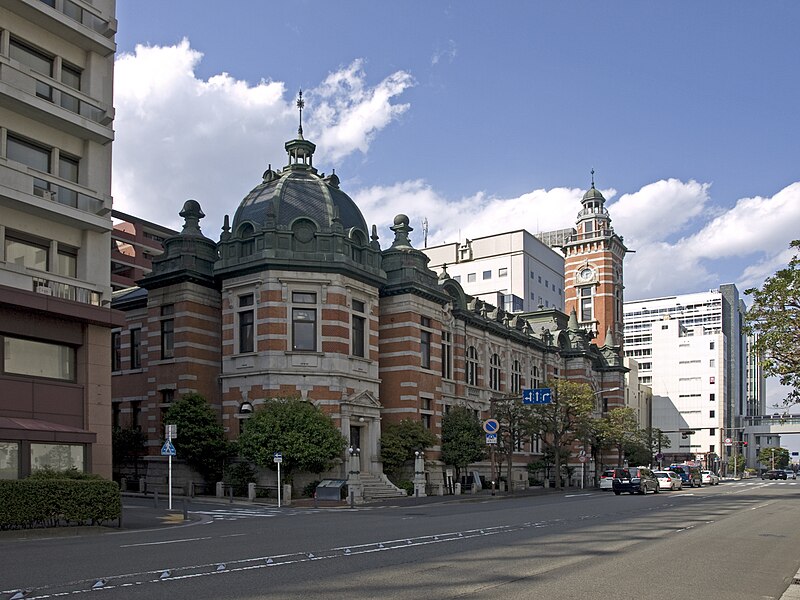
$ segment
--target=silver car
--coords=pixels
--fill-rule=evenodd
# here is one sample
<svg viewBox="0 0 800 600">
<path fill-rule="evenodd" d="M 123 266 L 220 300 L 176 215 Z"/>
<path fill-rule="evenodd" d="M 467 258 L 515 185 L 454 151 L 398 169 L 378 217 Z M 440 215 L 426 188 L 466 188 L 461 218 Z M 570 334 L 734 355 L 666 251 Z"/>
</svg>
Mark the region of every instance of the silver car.
<svg viewBox="0 0 800 600">
<path fill-rule="evenodd" d="M 659 488 L 663 490 L 678 490 L 682 489 L 682 479 L 677 473 L 670 471 L 655 471 L 654 474 L 658 480 Z"/>
</svg>

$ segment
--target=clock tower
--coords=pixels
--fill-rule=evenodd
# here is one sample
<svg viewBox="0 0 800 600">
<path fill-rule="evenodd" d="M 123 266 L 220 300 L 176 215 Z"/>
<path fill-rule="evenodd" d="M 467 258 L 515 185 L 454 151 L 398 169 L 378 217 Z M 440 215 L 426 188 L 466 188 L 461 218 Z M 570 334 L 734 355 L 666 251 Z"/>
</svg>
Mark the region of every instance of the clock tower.
<svg viewBox="0 0 800 600">
<path fill-rule="evenodd" d="M 594 171 L 592 171 L 592 186 L 581 199 L 582 209 L 578 214 L 575 233 L 571 235 L 562 247 L 565 258 L 565 309 L 568 314 L 575 310 L 579 325 L 596 333 L 598 345 L 623 346 L 623 259 L 628 250 L 620 237 L 613 231 L 603 195 L 594 187 Z"/>
</svg>

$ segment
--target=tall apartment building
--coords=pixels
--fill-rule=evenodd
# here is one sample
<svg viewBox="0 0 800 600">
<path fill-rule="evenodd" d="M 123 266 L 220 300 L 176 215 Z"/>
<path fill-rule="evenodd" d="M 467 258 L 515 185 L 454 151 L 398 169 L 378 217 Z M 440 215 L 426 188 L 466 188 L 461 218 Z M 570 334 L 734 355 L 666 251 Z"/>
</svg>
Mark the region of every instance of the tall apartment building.
<svg viewBox="0 0 800 600">
<path fill-rule="evenodd" d="M 74 468 L 111 476 L 111 407 L 110 330 L 114 323 L 109 268 L 111 241 L 111 151 L 113 136 L 113 78 L 116 24 L 114 0 L 0 0 L 0 342 L 0 478 L 21 478 L 37 467 Z"/>
<path fill-rule="evenodd" d="M 743 329 L 745 306 L 735 285 L 726 284 L 707 292 L 626 302 L 624 306 L 625 328 L 625 355 L 639 362 L 639 381 L 653 388 L 653 426 L 668 431 L 690 430 L 696 433 L 684 437 L 679 433 L 673 433 L 670 453 L 714 458 L 722 455 L 722 440 L 726 437 L 741 439 L 741 417 L 747 414 L 747 344 Z"/>
<path fill-rule="evenodd" d="M 111 262 L 111 285 L 114 290 L 119 290 L 135 286 L 137 281 L 152 272 L 152 260 L 163 253 L 163 244 L 167 238 L 177 235 L 177 231 L 168 228 L 122 212 L 114 210 L 112 214 L 114 225 L 112 231 Z"/>
<path fill-rule="evenodd" d="M 426 248 L 422 251 L 430 258 L 429 268 L 440 272 L 445 264 L 449 276 L 459 282 L 467 293 L 508 312 L 534 312 L 540 307 L 564 310 L 564 257 L 525 229 L 503 233 Z"/>
</svg>

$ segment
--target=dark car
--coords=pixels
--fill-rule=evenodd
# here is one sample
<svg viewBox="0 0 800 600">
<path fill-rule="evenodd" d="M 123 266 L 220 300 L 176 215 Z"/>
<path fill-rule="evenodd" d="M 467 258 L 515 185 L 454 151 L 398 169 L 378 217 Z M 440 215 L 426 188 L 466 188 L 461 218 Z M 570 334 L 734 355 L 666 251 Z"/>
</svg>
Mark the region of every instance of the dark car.
<svg viewBox="0 0 800 600">
<path fill-rule="evenodd" d="M 650 469 L 645 467 L 628 467 L 626 468 L 616 468 L 612 485 L 612 489 L 616 495 L 626 492 L 632 494 L 636 493 L 645 494 L 651 490 L 655 493 L 660 493 L 658 480 Z"/>
<path fill-rule="evenodd" d="M 669 466 L 666 470 L 672 471 L 676 473 L 681 477 L 683 486 L 694 487 L 702 487 L 702 477 L 700 469 L 695 466 L 680 464 L 674 464 Z"/>
<path fill-rule="evenodd" d="M 787 475 L 785 471 L 776 469 L 772 469 L 774 470 L 769 470 L 761 474 L 762 481 L 767 479 L 772 480 L 780 479 L 787 480 Z"/>
</svg>

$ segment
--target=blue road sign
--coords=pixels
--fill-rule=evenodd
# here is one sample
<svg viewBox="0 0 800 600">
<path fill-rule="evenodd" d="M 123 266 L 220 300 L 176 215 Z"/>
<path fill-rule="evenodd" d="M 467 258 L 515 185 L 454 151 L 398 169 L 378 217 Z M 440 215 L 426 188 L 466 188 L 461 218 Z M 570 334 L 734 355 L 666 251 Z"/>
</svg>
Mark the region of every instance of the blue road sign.
<svg viewBox="0 0 800 600">
<path fill-rule="evenodd" d="M 171 440 L 167 439 L 161 449 L 161 456 L 176 456 L 176 451 L 174 446 L 171 441 Z"/>
<path fill-rule="evenodd" d="M 534 388 L 532 389 L 523 389 L 522 398 L 523 404 L 548 404 L 552 403 L 551 388 Z"/>
<path fill-rule="evenodd" d="M 486 436 L 486 444 L 497 444 L 497 434 L 495 433 L 487 433 Z"/>
<path fill-rule="evenodd" d="M 484 423 L 483 427 L 484 431 L 488 434 L 495 433 L 499 430 L 499 422 L 495 419 L 487 419 Z"/>
</svg>

